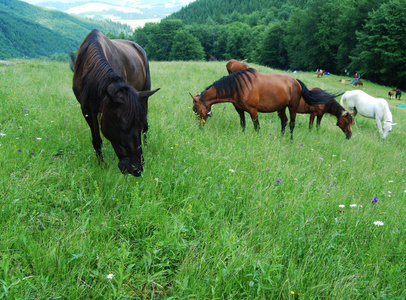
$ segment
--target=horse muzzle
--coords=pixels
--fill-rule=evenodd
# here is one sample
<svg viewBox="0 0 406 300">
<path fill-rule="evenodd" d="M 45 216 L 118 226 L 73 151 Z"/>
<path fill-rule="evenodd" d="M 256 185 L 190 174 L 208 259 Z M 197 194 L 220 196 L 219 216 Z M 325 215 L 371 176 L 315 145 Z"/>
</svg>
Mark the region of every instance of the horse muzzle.
<svg viewBox="0 0 406 300">
<path fill-rule="evenodd" d="M 140 165 L 138 166 L 128 161 L 130 160 L 127 159 L 123 159 L 118 163 L 118 167 L 122 173 L 123 174 L 130 174 L 137 177 L 141 176 L 143 169 L 142 165 Z"/>
</svg>

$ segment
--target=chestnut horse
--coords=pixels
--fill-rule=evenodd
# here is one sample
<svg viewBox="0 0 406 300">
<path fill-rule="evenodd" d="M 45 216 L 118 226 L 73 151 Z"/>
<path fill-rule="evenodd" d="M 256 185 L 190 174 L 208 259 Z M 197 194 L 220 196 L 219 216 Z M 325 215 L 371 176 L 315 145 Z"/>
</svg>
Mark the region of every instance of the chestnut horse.
<svg viewBox="0 0 406 300">
<path fill-rule="evenodd" d="M 391 98 L 395 96 L 395 94 L 396 90 L 397 91 L 396 89 L 393 89 L 389 91 L 388 94 L 389 99 L 393 99 Z"/>
<path fill-rule="evenodd" d="M 317 77 L 322 76 L 325 74 L 325 70 L 318 70 L 317 75 Z"/>
<path fill-rule="evenodd" d="M 317 115 L 317 120 L 316 125 L 318 129 L 324 114 L 328 113 L 336 117 L 337 121 L 336 125 L 346 134 L 346 138 L 349 139 L 351 136 L 351 130 L 352 118 L 351 114 L 346 111 L 334 98 L 343 94 L 339 93 L 340 94 L 331 95 L 331 98 L 324 102 L 319 104 L 314 105 L 310 105 L 305 102 L 303 98 L 300 101 L 297 113 L 310 113 L 309 124 L 309 130 L 313 127 L 314 120 Z M 310 92 L 318 90 L 322 93 L 323 91 L 319 88 L 311 88 Z"/>
<path fill-rule="evenodd" d="M 135 176 L 140 176 L 143 170 L 144 158 L 143 160 L 141 135 L 147 131 L 148 127 L 147 118 L 148 98 L 158 90 L 150 90 L 151 85 L 148 60 L 145 51 L 136 43 L 125 40 L 110 40 L 96 28 L 86 37 L 79 48 L 74 67 L 73 90 L 76 97 L 81 106 L 82 112 L 91 130 L 93 146 L 100 161 L 104 161 L 101 150 L 102 142 L 99 129 L 99 121 L 104 136 L 111 142 L 119 161 L 118 166 L 122 173 L 130 173 Z"/>
<path fill-rule="evenodd" d="M 240 123 L 244 131 L 245 128 L 245 110 L 249 113 L 253 122 L 255 130 L 259 130 L 258 112 L 271 112 L 278 111 L 278 115 L 281 121 L 282 128 L 281 132 L 284 134 L 288 119 L 286 115 L 286 108 L 288 108 L 290 113 L 290 122 L 291 140 L 293 137 L 293 132 L 295 125 L 295 119 L 300 100 L 302 96 L 308 105 L 316 105 L 331 99 L 331 95 L 321 90 L 309 91 L 305 85 L 300 81 L 288 75 L 278 74 L 264 74 L 259 72 L 252 68 L 248 68 L 228 75 L 215 82 L 197 96 L 190 94 L 193 99 L 193 109 L 203 124 L 212 113 L 211 106 L 216 103 L 231 102 L 237 111 L 240 117 Z M 351 136 L 350 130 L 347 137 Z"/>
<path fill-rule="evenodd" d="M 226 67 L 229 74 L 245 69 L 249 68 L 249 67 L 246 63 L 232 59 L 227 62 Z"/>
<path fill-rule="evenodd" d="M 355 82 L 355 86 L 359 85 L 357 86 L 363 86 L 363 82 L 359 80 Z"/>
<path fill-rule="evenodd" d="M 317 127 L 319 129 L 322 118 L 325 113 L 328 113 L 337 117 L 337 124 L 346 135 L 348 140 L 351 136 L 351 130 L 352 118 L 351 114 L 347 113 L 345 110 L 334 98 L 343 94 L 341 93 L 335 95 L 331 95 L 331 98 L 319 104 L 313 106 L 306 103 L 302 96 L 296 113 L 310 113 L 309 124 L 309 131 L 313 126 L 314 120 L 317 115 Z M 227 63 L 226 67 L 230 74 L 230 70 L 234 70 L 234 72 L 247 69 L 249 65 L 232 60 Z M 311 88 L 310 91 L 314 91 L 317 90 L 320 94 L 323 91 L 319 88 Z M 231 64 L 232 68 L 231 69 L 229 63 Z M 233 61 L 238 63 L 231 63 Z"/>
</svg>

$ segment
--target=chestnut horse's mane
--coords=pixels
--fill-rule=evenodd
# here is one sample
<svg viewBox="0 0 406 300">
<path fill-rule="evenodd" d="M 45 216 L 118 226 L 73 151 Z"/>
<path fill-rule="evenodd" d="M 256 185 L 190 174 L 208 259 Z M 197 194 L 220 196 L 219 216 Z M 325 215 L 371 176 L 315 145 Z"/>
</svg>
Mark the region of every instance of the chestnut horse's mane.
<svg viewBox="0 0 406 300">
<path fill-rule="evenodd" d="M 115 86 L 115 91 L 123 87 L 128 97 L 123 108 L 129 119 L 137 123 L 146 123 L 146 113 L 139 98 L 132 90 L 130 86 L 126 83 L 125 79 L 115 72 L 107 60 L 104 54 L 100 43 L 103 43 L 98 38 L 97 33 L 92 33 L 84 40 L 81 46 L 84 50 L 79 52 L 75 64 L 75 71 L 81 74 L 83 84 L 82 91 L 82 99 L 88 99 L 89 103 L 98 111 L 102 114 L 105 107 L 103 99 L 107 98 L 107 87 L 113 83 Z"/>
<path fill-rule="evenodd" d="M 251 76 L 254 75 L 255 77 L 255 69 L 249 68 L 231 74 L 223 77 L 205 89 L 201 94 L 203 95 L 205 91 L 213 87 L 217 90 L 217 94 L 219 97 L 224 96 L 230 96 L 236 91 L 238 99 L 240 96 L 240 91 L 243 87 L 243 84 L 248 85 L 247 79 L 251 84 L 252 80 Z"/>
</svg>

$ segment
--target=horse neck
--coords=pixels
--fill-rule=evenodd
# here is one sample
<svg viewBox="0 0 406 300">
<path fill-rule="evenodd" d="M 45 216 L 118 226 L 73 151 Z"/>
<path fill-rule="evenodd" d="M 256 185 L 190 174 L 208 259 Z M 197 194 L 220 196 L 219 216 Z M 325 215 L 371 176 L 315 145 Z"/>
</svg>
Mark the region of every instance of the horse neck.
<svg viewBox="0 0 406 300">
<path fill-rule="evenodd" d="M 219 97 L 218 93 L 216 88 L 212 86 L 213 87 L 211 87 L 202 93 L 202 100 L 209 106 L 210 106 L 217 103 L 232 102 L 233 102 L 233 100 L 232 96 L 225 96 Z"/>
<path fill-rule="evenodd" d="M 388 105 L 385 105 L 385 108 L 383 112 L 383 121 L 387 121 L 392 122 L 393 120 L 392 114 L 390 110 Z"/>
<path fill-rule="evenodd" d="M 345 110 L 338 102 L 333 99 L 326 104 L 326 111 L 330 114 L 336 116 L 338 120 L 340 118 Z"/>
</svg>

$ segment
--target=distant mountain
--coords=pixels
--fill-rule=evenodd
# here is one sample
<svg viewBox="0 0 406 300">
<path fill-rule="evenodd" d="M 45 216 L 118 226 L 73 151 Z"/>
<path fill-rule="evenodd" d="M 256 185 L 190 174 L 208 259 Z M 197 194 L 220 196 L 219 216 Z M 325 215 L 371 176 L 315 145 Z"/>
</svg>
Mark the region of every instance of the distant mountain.
<svg viewBox="0 0 406 300">
<path fill-rule="evenodd" d="M 129 26 L 111 22 L 86 20 L 55 10 L 46 9 L 16 0 L 0 0 L 0 59 L 6 59 L 16 57 L 24 57 L 33 58 L 43 56 L 48 56 L 53 54 L 66 53 L 76 50 L 87 35 L 92 29 L 97 28 L 107 33 L 119 34 L 123 31 L 128 33 L 132 31 Z"/>
<path fill-rule="evenodd" d="M 123 23 L 128 24 L 134 28 L 138 26 L 142 26 L 144 22 L 156 22 L 177 11 L 191 2 L 196 0 L 148 0 L 144 1 L 134 0 L 103 0 L 97 1 L 63 0 L 59 1 L 29 0 L 23 0 L 29 3 L 48 8 L 53 8 L 77 16 L 99 20 L 110 20 Z"/>
</svg>

